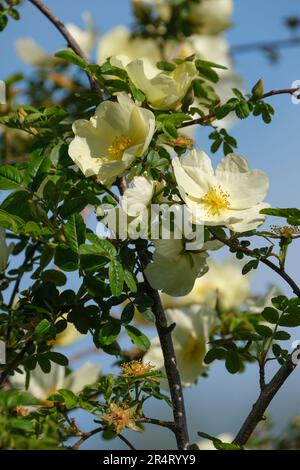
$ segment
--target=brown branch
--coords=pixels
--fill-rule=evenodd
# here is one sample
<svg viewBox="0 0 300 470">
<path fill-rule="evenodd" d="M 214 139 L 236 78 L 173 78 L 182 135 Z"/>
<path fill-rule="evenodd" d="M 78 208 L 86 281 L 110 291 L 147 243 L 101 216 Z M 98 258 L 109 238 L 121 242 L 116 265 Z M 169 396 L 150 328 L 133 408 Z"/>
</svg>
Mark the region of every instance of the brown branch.
<svg viewBox="0 0 300 470">
<path fill-rule="evenodd" d="M 278 266 L 267 258 L 261 258 L 258 260 L 277 273 L 291 288 L 296 296 L 300 298 L 300 288 L 297 284 L 286 272 L 283 268 Z M 224 244 L 233 249 L 253 258 L 258 258 L 253 251 L 236 243 L 236 240 L 229 239 L 225 239 L 219 236 L 215 233 L 213 229 L 210 229 L 211 233 L 213 234 L 215 238 Z"/>
<path fill-rule="evenodd" d="M 50 21 L 58 30 L 65 39 L 69 47 L 79 56 L 86 61 L 88 60 L 86 56 L 82 50 L 80 46 L 75 39 L 70 33 L 66 27 L 58 17 L 54 15 L 50 9 L 44 4 L 38 0 L 29 0 L 33 5 L 41 11 L 43 15 L 47 17 Z M 99 97 L 102 102 L 103 99 L 102 91 L 98 83 L 90 73 L 86 72 L 92 89 Z"/>
<path fill-rule="evenodd" d="M 106 428 L 102 427 L 98 427 L 93 430 L 88 432 L 82 433 L 82 435 L 80 439 L 73 444 L 71 448 L 74 450 L 78 450 L 83 443 L 92 436 L 103 431 Z"/>
<path fill-rule="evenodd" d="M 279 40 L 267 41 L 255 42 L 237 45 L 233 45 L 231 48 L 231 53 L 235 54 L 240 53 L 245 53 L 259 50 L 262 51 L 269 51 L 277 49 L 292 47 L 300 45 L 300 37 L 294 37 L 292 38 L 283 39 Z"/>
<path fill-rule="evenodd" d="M 136 450 L 134 446 L 131 444 L 129 440 L 122 435 L 120 434 L 119 434 L 116 436 L 128 446 L 130 450 Z"/>
<path fill-rule="evenodd" d="M 296 348 L 272 379 L 267 385 L 265 382 L 265 362 L 259 362 L 260 372 L 260 384 L 261 392 L 259 397 L 237 435 L 233 443 L 241 446 L 245 445 L 254 430 L 258 424 L 263 418 L 263 416 L 268 406 L 281 387 L 298 365 L 292 361 L 293 354 L 300 348 Z M 268 259 L 263 258 L 259 260 L 266 265 L 282 277 L 292 289 L 296 296 L 300 297 L 300 288 L 286 272 Z M 224 239 L 216 234 L 213 229 L 210 230 L 214 237 L 229 247 L 248 256 L 256 257 L 253 251 L 245 247 L 236 244 L 236 240 L 228 239 Z"/>
<path fill-rule="evenodd" d="M 200 125 L 210 121 L 216 118 L 217 112 L 213 112 L 207 115 L 203 116 L 199 118 L 184 122 L 180 124 L 180 128 L 183 128 L 188 127 L 194 125 Z M 272 96 L 284 94 L 294 95 L 297 91 L 299 94 L 298 98 L 300 99 L 300 89 L 298 88 L 289 88 L 291 89 L 287 89 L 273 90 L 262 95 L 261 99 L 264 99 Z"/>
<path fill-rule="evenodd" d="M 173 404 L 174 426 L 173 431 L 176 437 L 177 444 L 179 450 L 186 450 L 188 446 L 189 442 L 186 414 L 181 380 L 177 364 L 171 333 L 162 304 L 158 291 L 151 287 L 145 276 L 144 275 L 145 287 L 145 291 L 154 302 L 152 307 L 156 320 L 156 326 L 161 346 L 164 359 L 164 363 L 170 391 L 171 399 Z M 144 271 L 149 261 L 148 253 L 138 249 L 138 254 Z"/>
<path fill-rule="evenodd" d="M 140 421 L 138 422 L 142 423 L 155 425 L 167 428 L 173 431 L 174 432 L 175 427 L 175 423 L 172 421 L 165 421 L 158 419 L 144 417 L 138 420 Z"/>
<path fill-rule="evenodd" d="M 269 383 L 265 385 L 252 409 L 239 431 L 233 442 L 235 444 L 241 446 L 245 445 L 258 424 L 263 418 L 266 410 L 271 401 L 297 366 L 297 364 L 292 363 L 292 354 L 288 359 L 286 363 L 282 366 Z"/>
</svg>

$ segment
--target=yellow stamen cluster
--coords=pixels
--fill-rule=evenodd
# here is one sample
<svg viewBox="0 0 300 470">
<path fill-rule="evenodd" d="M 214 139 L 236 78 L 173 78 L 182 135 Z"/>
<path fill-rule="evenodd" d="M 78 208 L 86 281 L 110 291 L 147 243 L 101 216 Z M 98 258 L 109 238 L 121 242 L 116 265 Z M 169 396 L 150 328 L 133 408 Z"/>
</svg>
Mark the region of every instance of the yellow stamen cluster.
<svg viewBox="0 0 300 470">
<path fill-rule="evenodd" d="M 283 238 L 291 238 L 294 236 L 300 235 L 300 228 L 296 226 L 271 226 L 271 229 L 273 233 Z"/>
<path fill-rule="evenodd" d="M 108 425 L 112 427 L 117 434 L 120 434 L 124 429 L 126 427 L 136 431 L 142 430 L 136 426 L 134 414 L 135 414 L 135 408 L 130 408 L 125 404 L 121 404 L 111 403 L 106 413 L 102 414 L 101 417 Z"/>
<path fill-rule="evenodd" d="M 122 371 L 122 375 L 130 377 L 135 377 L 141 375 L 146 374 L 152 371 L 155 367 L 154 365 L 149 362 L 148 362 L 144 364 L 143 363 L 141 359 L 139 360 L 133 360 L 129 362 L 121 364 Z"/>
<path fill-rule="evenodd" d="M 222 211 L 226 210 L 226 209 L 230 208 L 229 194 L 223 191 L 220 186 L 210 186 L 205 196 L 201 200 L 201 201 L 205 207 L 208 214 L 213 216 L 220 215 Z"/>
<path fill-rule="evenodd" d="M 15 410 L 17 415 L 17 416 L 21 417 L 25 417 L 28 416 L 29 412 L 28 408 L 27 408 L 23 406 L 17 406 Z"/>
<path fill-rule="evenodd" d="M 167 143 L 173 147 L 174 147 L 187 148 L 185 149 L 192 150 L 194 147 L 194 140 L 185 136 L 179 136 L 175 139 L 167 142 Z"/>
<path fill-rule="evenodd" d="M 125 136 L 119 136 L 114 139 L 114 140 L 110 146 L 109 145 L 108 151 L 109 157 L 114 160 L 121 160 L 123 155 L 124 151 L 129 148 L 134 144 L 133 140 L 129 137 Z"/>
</svg>

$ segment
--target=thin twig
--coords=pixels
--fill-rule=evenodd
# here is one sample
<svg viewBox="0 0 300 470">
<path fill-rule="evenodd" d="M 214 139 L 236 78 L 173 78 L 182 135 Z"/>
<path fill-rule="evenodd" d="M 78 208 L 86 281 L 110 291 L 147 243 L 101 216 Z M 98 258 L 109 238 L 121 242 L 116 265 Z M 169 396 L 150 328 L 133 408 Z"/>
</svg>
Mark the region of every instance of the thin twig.
<svg viewBox="0 0 300 470">
<path fill-rule="evenodd" d="M 130 443 L 128 439 L 126 439 L 123 435 L 119 434 L 116 436 L 127 445 L 130 449 L 131 450 L 136 450 L 134 446 Z"/>
<path fill-rule="evenodd" d="M 144 417 L 138 420 L 140 421 L 138 422 L 142 423 L 156 425 L 158 426 L 167 428 L 173 431 L 174 431 L 175 425 L 176 424 L 172 421 L 165 421 L 158 419 Z"/>
<path fill-rule="evenodd" d="M 216 118 L 217 114 L 217 112 L 213 112 L 207 115 L 203 116 L 199 118 L 184 122 L 180 124 L 180 128 L 188 127 L 194 125 L 203 124 L 212 120 Z M 299 92 L 299 96 L 300 94 L 300 89 L 298 88 L 289 88 L 291 89 L 287 89 L 273 90 L 262 95 L 261 99 L 264 99 L 272 96 L 284 94 L 294 95 L 295 93 Z"/>
<path fill-rule="evenodd" d="M 232 54 L 252 52 L 257 50 L 264 51 L 268 51 L 290 47 L 296 46 L 300 46 L 300 37 L 295 37 L 291 38 L 283 39 L 278 40 L 268 41 L 255 42 L 237 45 L 233 45 L 231 48 L 231 52 Z"/>
<path fill-rule="evenodd" d="M 103 431 L 106 428 L 102 427 L 98 427 L 91 431 L 83 433 L 82 434 L 81 438 L 72 445 L 72 449 L 74 450 L 78 450 L 83 443 L 92 436 Z"/>
<path fill-rule="evenodd" d="M 33 5 L 41 11 L 60 32 L 65 39 L 68 45 L 75 53 L 86 61 L 88 60 L 77 41 L 75 39 L 70 33 L 62 21 L 56 16 L 52 12 L 45 4 L 38 0 L 29 0 Z M 90 73 L 86 72 L 92 89 L 99 97 L 102 102 L 103 99 L 102 91 L 98 83 Z"/>
<path fill-rule="evenodd" d="M 291 288 L 297 297 L 300 297 L 300 288 L 294 280 L 287 274 L 285 270 L 277 265 L 266 258 L 262 258 L 258 260 L 267 266 L 277 273 Z M 218 240 L 229 247 L 248 256 L 253 257 L 257 257 L 253 251 L 245 247 L 236 244 L 236 240 L 229 239 L 225 239 L 219 236 L 215 233 L 213 229 L 210 229 L 211 232 L 217 240 Z"/>
</svg>

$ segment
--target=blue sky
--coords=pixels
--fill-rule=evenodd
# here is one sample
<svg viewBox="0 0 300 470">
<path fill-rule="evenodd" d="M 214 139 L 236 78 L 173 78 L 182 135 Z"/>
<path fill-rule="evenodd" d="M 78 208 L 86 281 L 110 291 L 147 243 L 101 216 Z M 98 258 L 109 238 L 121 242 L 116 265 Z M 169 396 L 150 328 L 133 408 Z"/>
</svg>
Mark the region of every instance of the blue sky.
<svg viewBox="0 0 300 470">
<path fill-rule="evenodd" d="M 268 100 L 276 109 L 276 115 L 271 125 L 267 126 L 259 119 L 251 118 L 234 126 L 231 132 L 239 142 L 239 153 L 247 157 L 251 166 L 265 170 L 270 178 L 270 190 L 268 201 L 275 207 L 299 207 L 299 188 L 300 154 L 298 142 L 300 107 L 292 104 L 289 96 L 280 96 Z M 235 431 L 255 399 L 258 390 L 257 383 L 257 371 L 255 367 L 249 368 L 245 375 L 230 377 L 224 373 L 223 364 L 212 367 L 209 380 L 201 380 L 200 385 L 186 392 L 193 439 L 196 440 L 196 429 L 214 434 L 226 431 Z M 231 45 L 290 37 L 290 33 L 283 25 L 283 18 L 290 15 L 300 15 L 299 0 L 236 0 L 233 20 L 235 25 L 227 35 Z M 2 58 L 0 78 L 4 79 L 8 75 L 17 71 L 31 71 L 14 54 L 14 41 L 20 37 L 33 37 L 49 52 L 65 47 L 56 29 L 26 0 L 21 10 L 22 21 L 18 22 L 11 21 L 5 33 L 0 35 L 0 53 Z M 293 81 L 300 79 L 299 59 L 300 47 L 283 50 L 279 64 L 271 65 L 259 51 L 235 56 L 236 68 L 244 78 L 246 89 L 250 90 L 259 78 L 264 78 L 266 90 L 290 87 Z M 107 2 L 92 0 L 67 0 L 69 1 L 47 0 L 47 4 L 64 21 L 82 25 L 81 14 L 83 10 L 90 11 L 99 30 L 104 32 L 119 24 L 131 25 L 130 0 L 111 0 Z M 279 430 L 293 414 L 300 411 L 297 407 L 299 380 L 299 370 L 291 378 L 271 407 L 271 412 Z M 254 289 L 261 290 L 270 282 L 276 282 L 284 288 L 274 275 L 261 267 L 253 282 Z M 148 437 L 148 446 L 173 446 L 173 441 L 168 438 L 164 430 L 155 429 Z M 298 244 L 291 251 L 288 268 L 292 276 L 299 279 L 300 275 Z M 165 413 L 163 405 L 151 409 L 152 414 L 162 417 Z M 139 436 L 134 438 L 137 446 L 143 446 L 144 438 Z M 121 443 L 115 442 L 106 446 L 118 447 Z M 98 448 L 95 438 L 89 445 Z M 208 143 L 204 141 L 203 146 L 208 151 Z M 100 360 L 95 355 L 94 360 Z"/>
</svg>

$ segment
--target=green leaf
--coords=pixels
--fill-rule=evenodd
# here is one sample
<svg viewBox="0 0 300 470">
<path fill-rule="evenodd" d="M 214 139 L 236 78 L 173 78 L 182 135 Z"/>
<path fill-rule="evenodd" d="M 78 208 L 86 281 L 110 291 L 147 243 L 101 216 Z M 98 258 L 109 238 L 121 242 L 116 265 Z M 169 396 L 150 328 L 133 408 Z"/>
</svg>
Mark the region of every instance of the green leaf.
<svg viewBox="0 0 300 470">
<path fill-rule="evenodd" d="M 37 361 L 43 372 L 46 374 L 50 373 L 51 369 L 51 363 L 46 354 L 41 355 L 37 356 Z"/>
<path fill-rule="evenodd" d="M 236 106 L 235 110 L 237 117 L 241 118 L 239 119 L 244 119 L 248 117 L 250 114 L 249 106 L 247 102 L 245 101 L 240 101 L 238 105 Z"/>
<path fill-rule="evenodd" d="M 283 295 L 280 295 L 276 297 L 271 299 L 272 305 L 276 308 L 282 311 L 286 309 L 288 305 L 288 301 L 287 297 Z"/>
<path fill-rule="evenodd" d="M 262 313 L 263 318 L 267 321 L 272 324 L 276 324 L 278 322 L 279 318 L 279 314 L 277 310 L 271 307 L 266 307 Z"/>
<path fill-rule="evenodd" d="M 178 133 L 175 124 L 171 121 L 173 120 L 168 119 L 163 122 L 163 131 L 167 137 L 171 139 L 175 139 L 178 137 Z"/>
<path fill-rule="evenodd" d="M 112 243 L 105 239 L 101 239 L 96 235 L 91 233 L 87 233 L 87 238 L 90 242 L 94 244 L 97 250 L 97 254 L 104 256 L 105 256 L 110 259 L 116 258 L 117 252 L 115 248 Z"/>
<path fill-rule="evenodd" d="M 281 326 L 288 327 L 295 327 L 300 326 L 300 315 L 299 315 L 291 313 L 290 314 L 286 314 L 281 317 L 279 321 L 279 325 Z"/>
<path fill-rule="evenodd" d="M 292 336 L 288 333 L 284 331 L 277 331 L 274 335 L 274 339 L 277 340 L 285 341 L 290 339 L 291 337 Z"/>
<path fill-rule="evenodd" d="M 160 61 L 156 63 L 157 67 L 157 68 L 164 71 L 171 72 L 175 70 L 176 69 L 176 65 L 173 63 L 165 61 Z"/>
<path fill-rule="evenodd" d="M 44 282 L 49 283 L 47 282 L 52 283 L 58 286 L 62 286 L 66 284 L 67 280 L 66 276 L 60 271 L 54 269 L 50 269 L 50 270 L 45 271 L 41 274 L 41 278 Z"/>
<path fill-rule="evenodd" d="M 250 261 L 246 264 L 243 266 L 242 270 L 242 274 L 245 275 L 249 273 L 252 269 L 257 269 L 259 262 L 259 260 L 255 259 Z"/>
<path fill-rule="evenodd" d="M 282 349 L 281 348 L 278 344 L 273 344 L 272 346 L 272 350 L 275 357 L 277 357 L 281 356 Z"/>
<path fill-rule="evenodd" d="M 132 321 L 134 316 L 135 310 L 134 304 L 130 303 L 128 303 L 124 308 L 121 315 L 121 323 L 124 324 L 128 324 Z"/>
<path fill-rule="evenodd" d="M 241 364 L 239 356 L 237 353 L 231 350 L 228 350 L 226 353 L 225 365 L 227 370 L 232 374 L 238 373 L 240 370 Z"/>
<path fill-rule="evenodd" d="M 0 166 L 0 189 L 3 190 L 7 190 L 18 189 L 22 188 L 22 183 L 23 179 L 21 174 L 18 169 L 12 166 L 8 165 L 2 165 L 4 166 Z"/>
<path fill-rule="evenodd" d="M 300 217 L 300 209 L 294 208 L 286 208 L 282 209 L 276 208 L 265 208 L 267 209 L 263 209 L 259 212 L 262 214 L 271 215 L 271 216 L 287 218 L 291 217 L 299 219 Z"/>
<path fill-rule="evenodd" d="M 125 269 L 124 272 L 124 279 L 127 286 L 132 293 L 136 293 L 137 291 L 137 286 L 135 278 L 133 275 L 129 270 Z"/>
<path fill-rule="evenodd" d="M 198 59 L 195 62 L 196 67 L 200 76 L 216 84 L 219 80 L 219 76 L 218 75 L 209 64 L 208 62 Z"/>
<path fill-rule="evenodd" d="M 143 92 L 136 87 L 133 83 L 130 83 L 130 89 L 134 99 L 139 102 L 142 103 L 145 101 L 146 97 Z"/>
<path fill-rule="evenodd" d="M 30 155 L 30 159 L 26 173 L 26 174 L 30 179 L 31 183 L 30 184 L 30 189 L 33 191 L 37 191 L 42 182 L 48 174 L 49 169 L 51 165 L 51 161 L 48 156 L 41 156 L 39 152 L 34 152 Z"/>
<path fill-rule="evenodd" d="M 54 261 L 56 265 L 64 271 L 69 272 L 76 271 L 78 268 L 78 258 L 76 254 L 67 246 L 62 245 L 57 247 L 55 253 Z"/>
<path fill-rule="evenodd" d="M 268 327 L 264 325 L 259 325 L 261 324 L 255 326 L 255 328 L 256 332 L 261 336 L 265 338 L 268 338 L 273 336 L 273 331 Z"/>
<path fill-rule="evenodd" d="M 64 402 L 67 409 L 73 409 L 78 407 L 78 403 L 79 399 L 71 390 L 64 389 L 60 389 L 57 395 L 61 396 L 62 397 L 62 401 Z"/>
<path fill-rule="evenodd" d="M 155 323 L 156 319 L 154 314 L 151 308 L 147 308 L 145 309 L 139 308 L 139 312 L 140 314 L 144 319 L 145 320 L 150 323 Z"/>
<path fill-rule="evenodd" d="M 213 361 L 217 359 L 220 360 L 225 359 L 226 353 L 226 352 L 224 349 L 220 348 L 213 348 L 209 350 L 204 359 L 205 364 L 209 364 L 213 362 Z"/>
<path fill-rule="evenodd" d="M 226 450 L 231 451 L 235 450 L 237 451 L 242 449 L 241 447 L 235 444 L 229 443 L 218 442 L 214 442 L 214 445 L 217 450 Z"/>
<path fill-rule="evenodd" d="M 134 327 L 130 325 L 125 326 L 128 335 L 133 342 L 137 347 L 143 351 L 147 351 L 150 347 L 151 344 L 149 340 L 141 331 Z"/>
<path fill-rule="evenodd" d="M 39 339 L 43 338 L 48 335 L 52 327 L 51 323 L 46 319 L 42 319 L 38 324 L 35 329 L 35 333 L 37 338 Z"/>
<path fill-rule="evenodd" d="M 67 218 L 72 214 L 81 212 L 86 206 L 88 203 L 87 199 L 83 196 L 78 196 L 80 197 L 73 197 L 65 200 L 63 205 L 60 209 L 60 214 L 63 218 Z"/>
<path fill-rule="evenodd" d="M 0 32 L 2 32 L 5 28 L 7 25 L 8 21 L 8 17 L 5 15 L 1 14 L 0 19 Z"/>
<path fill-rule="evenodd" d="M 13 232 L 18 233 L 21 231 L 24 224 L 23 220 L 17 216 L 11 214 L 1 209 L 0 210 L 0 227 L 10 230 Z"/>
<path fill-rule="evenodd" d="M 55 53 L 55 57 L 61 58 L 62 59 L 68 62 L 76 65 L 80 67 L 85 70 L 88 68 L 88 63 L 74 52 L 68 49 L 66 50 L 59 51 Z"/>
<path fill-rule="evenodd" d="M 109 269 L 109 279 L 111 291 L 113 296 L 117 297 L 121 294 L 123 290 L 124 278 L 124 271 L 122 265 L 118 260 L 115 259 L 110 262 Z"/>
<path fill-rule="evenodd" d="M 73 214 L 68 220 L 64 227 L 64 232 L 68 245 L 73 252 L 77 254 L 79 251 L 79 246 L 85 242 L 86 232 L 86 228 L 84 220 L 80 214 Z"/>
<path fill-rule="evenodd" d="M 68 366 L 69 360 L 68 362 L 68 358 L 64 355 L 60 353 L 52 351 L 47 354 L 47 355 L 50 361 L 51 361 L 62 366 Z"/>
<path fill-rule="evenodd" d="M 98 338 L 100 345 L 107 345 L 105 346 L 112 344 L 116 339 L 118 337 L 121 330 L 121 326 L 119 322 L 115 321 L 110 321 L 101 327 L 99 333 Z"/>
</svg>

